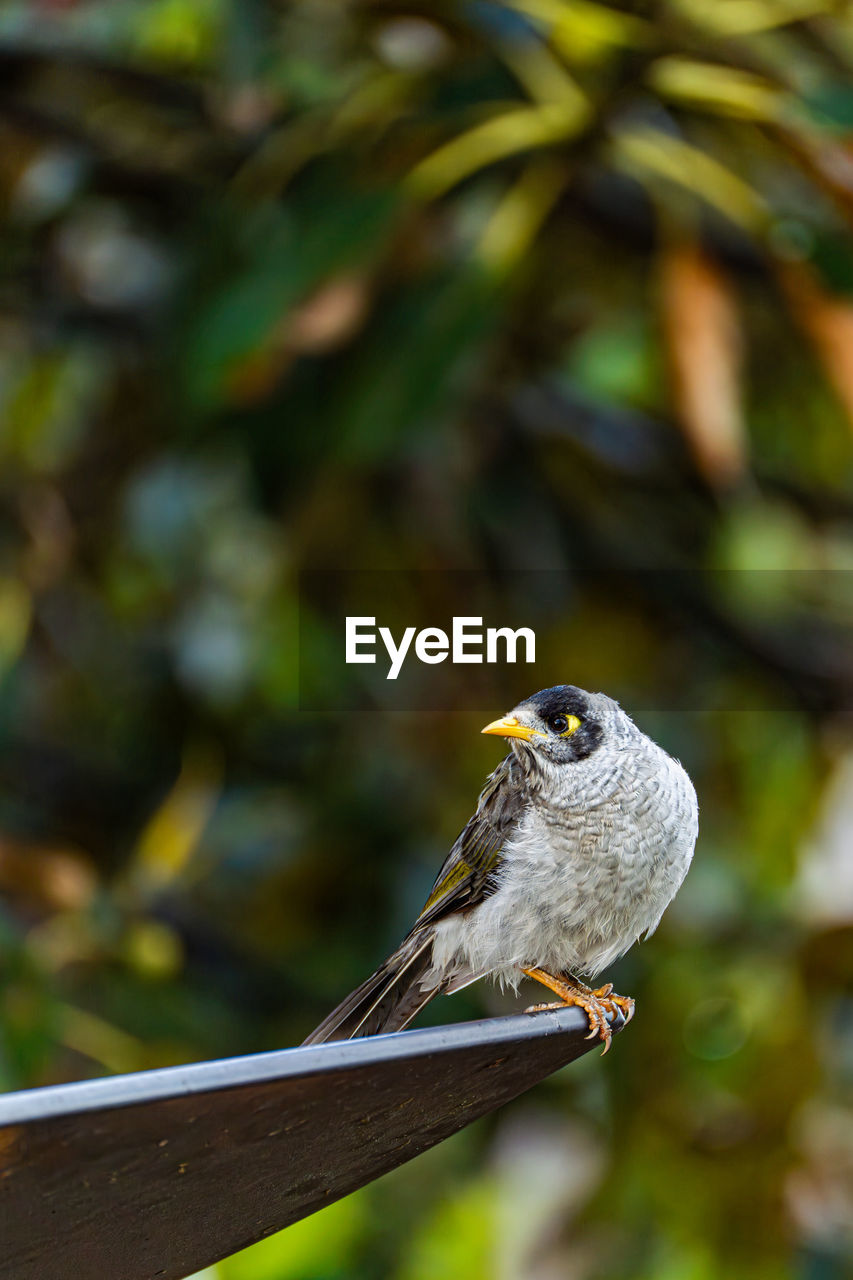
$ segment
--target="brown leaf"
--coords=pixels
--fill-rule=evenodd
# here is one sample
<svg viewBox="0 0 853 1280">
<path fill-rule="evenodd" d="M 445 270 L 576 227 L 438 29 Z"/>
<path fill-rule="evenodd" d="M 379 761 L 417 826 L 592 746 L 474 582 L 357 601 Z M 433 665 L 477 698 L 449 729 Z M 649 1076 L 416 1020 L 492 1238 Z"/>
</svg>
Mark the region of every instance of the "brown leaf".
<svg viewBox="0 0 853 1280">
<path fill-rule="evenodd" d="M 737 304 L 731 285 L 716 265 L 695 245 L 682 243 L 665 249 L 661 265 L 661 301 L 664 338 L 670 366 L 673 397 L 678 420 L 699 469 L 714 486 L 730 486 L 742 476 L 747 466 L 747 447 L 741 405 L 739 378 L 741 340 Z"/>
<path fill-rule="evenodd" d="M 802 263 L 786 263 L 780 269 L 780 276 L 792 315 L 810 339 L 828 378 L 844 409 L 849 423 L 853 428 L 853 304 L 850 300 L 831 295 L 825 291 L 813 271 Z"/>
<path fill-rule="evenodd" d="M 321 355 L 341 347 L 355 336 L 364 322 L 368 310 L 369 294 L 367 278 L 358 274 L 343 274 L 324 283 L 294 309 L 289 310 L 268 336 L 264 344 L 246 356 L 231 372 L 227 382 L 229 399 L 236 404 L 249 405 L 261 402 L 272 392 L 296 357 L 300 355 Z"/>
<path fill-rule="evenodd" d="M 360 274 L 344 274 L 326 282 L 294 311 L 282 327 L 280 338 L 294 352 L 317 354 L 332 350 L 346 343 L 360 328 L 366 313 L 368 301 L 367 280 Z"/>
<path fill-rule="evenodd" d="M 21 898 L 46 909 L 69 910 L 83 908 L 90 902 L 97 886 L 96 874 L 88 857 L 75 848 L 32 844 L 3 833 L 0 837 L 0 891 L 11 897 Z"/>
</svg>

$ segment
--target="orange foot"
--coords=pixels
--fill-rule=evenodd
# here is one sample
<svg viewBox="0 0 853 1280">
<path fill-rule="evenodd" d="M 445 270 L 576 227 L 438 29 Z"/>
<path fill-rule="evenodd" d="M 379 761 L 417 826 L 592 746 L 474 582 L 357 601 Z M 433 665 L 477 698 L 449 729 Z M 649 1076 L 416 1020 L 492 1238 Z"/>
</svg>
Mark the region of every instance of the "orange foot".
<svg viewBox="0 0 853 1280">
<path fill-rule="evenodd" d="M 634 1015 L 634 1002 L 632 998 L 614 994 L 611 983 L 594 990 L 575 979 L 556 977 L 538 968 L 522 970 L 526 975 L 543 984 L 560 997 L 559 1002 L 531 1006 L 524 1012 L 531 1013 L 577 1005 L 587 1013 L 590 1025 L 589 1040 L 598 1035 L 604 1044 L 603 1054 L 609 1050 L 612 1036 L 609 1020 L 619 1009 L 628 1023 Z"/>
</svg>

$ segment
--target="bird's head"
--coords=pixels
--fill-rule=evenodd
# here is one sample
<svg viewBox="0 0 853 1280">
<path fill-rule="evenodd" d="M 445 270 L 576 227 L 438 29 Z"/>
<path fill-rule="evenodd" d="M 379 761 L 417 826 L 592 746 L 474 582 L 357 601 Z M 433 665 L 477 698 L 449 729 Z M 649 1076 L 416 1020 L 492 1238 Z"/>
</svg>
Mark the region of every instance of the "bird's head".
<svg viewBox="0 0 853 1280">
<path fill-rule="evenodd" d="M 519 703 L 510 713 L 486 726 L 481 732 L 501 736 L 511 740 L 513 747 L 521 757 L 528 752 L 555 765 L 570 765 L 586 759 L 608 742 L 615 746 L 614 739 L 624 733 L 631 722 L 615 701 L 602 693 L 589 693 L 572 685 L 559 685 L 539 692 Z"/>
</svg>

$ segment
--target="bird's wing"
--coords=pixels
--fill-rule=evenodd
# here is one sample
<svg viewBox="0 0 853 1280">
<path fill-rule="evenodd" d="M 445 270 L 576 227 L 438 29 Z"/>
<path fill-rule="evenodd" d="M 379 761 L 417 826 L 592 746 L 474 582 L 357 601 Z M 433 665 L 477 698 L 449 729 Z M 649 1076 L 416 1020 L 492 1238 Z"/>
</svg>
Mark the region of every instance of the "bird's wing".
<svg viewBox="0 0 853 1280">
<path fill-rule="evenodd" d="M 489 777 L 479 798 L 477 810 L 455 842 L 439 873 L 429 897 L 415 925 L 416 930 L 449 914 L 475 905 L 490 893 L 494 873 L 501 862 L 501 850 L 514 829 L 527 802 L 524 774 L 514 754 L 510 753 Z"/>
<path fill-rule="evenodd" d="M 438 876 L 427 903 L 410 933 L 390 958 L 323 1021 L 304 1043 L 308 1044 L 402 1029 L 414 1018 L 423 1006 L 448 985 L 443 975 L 435 973 L 432 962 L 432 932 L 429 925 L 447 915 L 475 905 L 491 892 L 492 878 L 501 861 L 501 851 L 514 830 L 527 801 L 524 773 L 514 755 L 508 756 L 489 777 L 480 796 L 476 812 L 454 844 Z"/>
</svg>

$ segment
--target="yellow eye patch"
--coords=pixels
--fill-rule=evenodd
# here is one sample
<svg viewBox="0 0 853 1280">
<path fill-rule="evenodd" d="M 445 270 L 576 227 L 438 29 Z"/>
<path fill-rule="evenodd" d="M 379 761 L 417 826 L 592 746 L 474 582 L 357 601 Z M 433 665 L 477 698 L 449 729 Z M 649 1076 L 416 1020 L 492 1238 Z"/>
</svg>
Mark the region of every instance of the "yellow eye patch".
<svg viewBox="0 0 853 1280">
<path fill-rule="evenodd" d="M 579 718 L 573 715 L 566 716 L 567 722 L 567 728 L 558 736 L 565 738 L 570 736 L 581 726 L 582 722 Z"/>
</svg>

